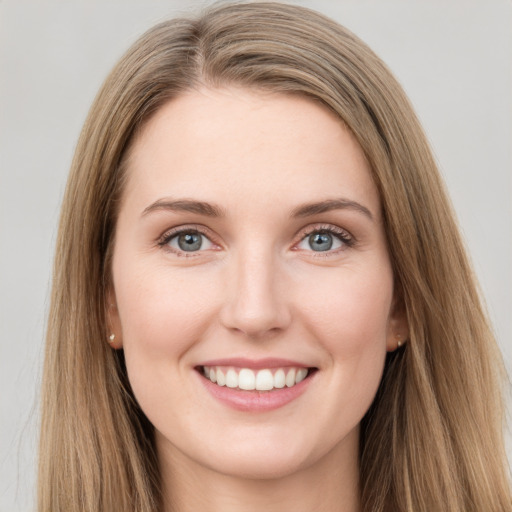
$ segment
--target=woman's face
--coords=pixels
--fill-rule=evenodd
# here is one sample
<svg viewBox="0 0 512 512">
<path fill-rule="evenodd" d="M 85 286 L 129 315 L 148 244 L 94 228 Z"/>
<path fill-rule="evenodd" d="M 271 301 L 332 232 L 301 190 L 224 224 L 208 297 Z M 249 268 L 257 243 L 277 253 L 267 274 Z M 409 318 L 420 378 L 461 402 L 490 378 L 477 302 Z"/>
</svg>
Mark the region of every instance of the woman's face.
<svg viewBox="0 0 512 512">
<path fill-rule="evenodd" d="M 157 112 L 134 142 L 128 164 L 128 179 L 117 224 L 113 264 L 112 323 L 118 346 L 124 348 L 129 379 L 141 408 L 155 427 L 158 451 L 163 459 L 185 461 L 224 473 L 264 478 L 289 474 L 332 457 L 357 456 L 358 425 L 373 400 L 382 375 L 386 351 L 396 348 L 396 334 L 404 334 L 407 325 L 393 304 L 393 278 L 382 222 L 379 197 L 362 150 L 337 118 L 322 106 L 302 97 L 228 88 L 191 91 L 169 102 Z"/>
</svg>

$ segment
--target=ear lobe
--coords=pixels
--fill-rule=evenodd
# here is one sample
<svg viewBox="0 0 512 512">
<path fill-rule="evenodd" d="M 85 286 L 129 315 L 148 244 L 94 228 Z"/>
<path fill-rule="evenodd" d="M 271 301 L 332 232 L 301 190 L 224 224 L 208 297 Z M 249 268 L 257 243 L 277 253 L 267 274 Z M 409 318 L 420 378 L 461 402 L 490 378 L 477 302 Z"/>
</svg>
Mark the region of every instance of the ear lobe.
<svg viewBox="0 0 512 512">
<path fill-rule="evenodd" d="M 113 290 L 109 290 L 106 297 L 106 311 L 105 313 L 107 329 L 106 338 L 110 346 L 114 349 L 119 349 L 123 347 L 121 325 L 115 297 Z"/>
<path fill-rule="evenodd" d="M 401 299 L 394 300 L 388 323 L 388 328 L 386 344 L 386 348 L 388 352 L 394 351 L 405 344 L 409 337 L 409 328 L 405 306 Z"/>
</svg>

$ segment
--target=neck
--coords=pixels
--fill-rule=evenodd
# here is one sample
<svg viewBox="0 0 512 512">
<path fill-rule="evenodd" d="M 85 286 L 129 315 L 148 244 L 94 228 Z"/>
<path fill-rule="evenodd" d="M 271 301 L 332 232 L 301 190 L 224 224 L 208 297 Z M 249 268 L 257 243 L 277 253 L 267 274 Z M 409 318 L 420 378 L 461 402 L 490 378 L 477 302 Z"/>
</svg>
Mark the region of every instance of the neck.
<svg viewBox="0 0 512 512">
<path fill-rule="evenodd" d="M 253 512 L 281 512 L 286 509 L 296 512 L 359 512 L 359 475 L 357 442 L 344 443 L 317 461 L 289 474 L 275 478 L 250 478 L 223 474 L 189 459 L 174 447 L 167 446 L 164 450 L 159 450 L 164 499 L 164 512 Z"/>
</svg>

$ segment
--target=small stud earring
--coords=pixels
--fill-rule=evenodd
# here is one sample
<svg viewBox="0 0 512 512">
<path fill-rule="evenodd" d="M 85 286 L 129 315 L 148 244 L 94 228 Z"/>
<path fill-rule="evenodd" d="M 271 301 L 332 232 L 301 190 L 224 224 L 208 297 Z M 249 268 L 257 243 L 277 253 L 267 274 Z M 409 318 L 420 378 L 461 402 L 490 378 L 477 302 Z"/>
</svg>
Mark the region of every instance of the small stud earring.
<svg viewBox="0 0 512 512">
<path fill-rule="evenodd" d="M 115 334 L 111 333 L 113 334 L 110 334 L 109 339 L 109 343 L 113 343 L 115 339 Z"/>
<path fill-rule="evenodd" d="M 398 348 L 400 348 L 402 345 L 402 336 L 399 334 L 398 333 L 395 337 L 397 341 Z"/>
</svg>

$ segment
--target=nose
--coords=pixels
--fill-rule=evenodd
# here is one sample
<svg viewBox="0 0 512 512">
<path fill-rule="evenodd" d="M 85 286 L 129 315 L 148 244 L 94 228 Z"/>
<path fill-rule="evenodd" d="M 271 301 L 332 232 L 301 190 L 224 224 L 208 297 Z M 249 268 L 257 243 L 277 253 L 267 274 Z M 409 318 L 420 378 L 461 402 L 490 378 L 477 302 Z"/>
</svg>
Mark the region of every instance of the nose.
<svg viewBox="0 0 512 512">
<path fill-rule="evenodd" d="M 241 333 L 253 339 L 263 338 L 277 333 L 286 329 L 292 319 L 289 304 L 289 295 L 285 289 L 283 274 L 279 269 L 275 257 L 271 254 L 264 254 L 253 251 L 252 254 L 240 254 L 233 262 L 229 269 L 225 292 L 226 299 L 221 312 L 221 321 L 225 327 L 231 331 Z"/>
</svg>

